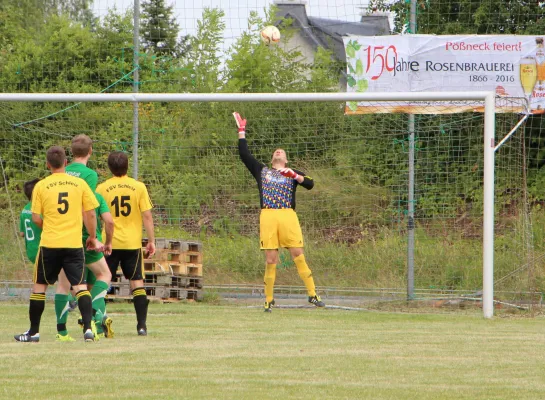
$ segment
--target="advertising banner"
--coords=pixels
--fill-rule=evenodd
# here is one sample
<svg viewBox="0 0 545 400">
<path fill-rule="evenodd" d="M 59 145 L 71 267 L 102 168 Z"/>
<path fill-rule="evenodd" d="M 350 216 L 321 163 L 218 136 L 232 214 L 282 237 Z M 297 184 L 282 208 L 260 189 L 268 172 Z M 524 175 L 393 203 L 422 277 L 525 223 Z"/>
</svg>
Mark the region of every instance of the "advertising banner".
<svg viewBox="0 0 545 400">
<path fill-rule="evenodd" d="M 401 35 L 369 37 L 349 36 L 344 38 L 347 63 L 347 92 L 425 92 L 495 91 L 499 98 L 497 102 L 497 112 L 522 112 L 543 113 L 545 109 L 545 58 L 544 37 L 499 35 L 495 36 L 469 35 L 443 36 L 425 35 Z M 346 107 L 346 114 L 406 112 L 410 113 L 452 113 L 470 111 L 484 111 L 481 103 L 453 101 L 449 103 L 391 103 L 349 102 Z M 437 108 L 424 107 L 437 104 Z"/>
</svg>

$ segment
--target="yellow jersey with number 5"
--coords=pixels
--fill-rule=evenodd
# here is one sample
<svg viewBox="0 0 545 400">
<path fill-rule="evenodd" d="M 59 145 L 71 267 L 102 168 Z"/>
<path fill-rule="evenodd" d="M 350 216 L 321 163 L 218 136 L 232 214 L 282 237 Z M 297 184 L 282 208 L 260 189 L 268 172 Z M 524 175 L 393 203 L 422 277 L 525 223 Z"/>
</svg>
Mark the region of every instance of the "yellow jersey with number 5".
<svg viewBox="0 0 545 400">
<path fill-rule="evenodd" d="M 145 184 L 125 175 L 121 177 L 113 177 L 97 186 L 96 192 L 102 195 L 107 203 L 114 220 L 114 235 L 112 243 L 112 249 L 140 249 L 142 246 L 142 212 L 151 210 L 153 207 Z"/>
<path fill-rule="evenodd" d="M 51 248 L 82 248 L 82 241 L 83 211 L 94 210 L 99 204 L 95 196 L 85 181 L 79 178 L 71 176 L 65 173 L 54 173 L 37 183 L 33 191 L 31 212 L 43 216 L 43 229 L 39 246 Z"/>
</svg>

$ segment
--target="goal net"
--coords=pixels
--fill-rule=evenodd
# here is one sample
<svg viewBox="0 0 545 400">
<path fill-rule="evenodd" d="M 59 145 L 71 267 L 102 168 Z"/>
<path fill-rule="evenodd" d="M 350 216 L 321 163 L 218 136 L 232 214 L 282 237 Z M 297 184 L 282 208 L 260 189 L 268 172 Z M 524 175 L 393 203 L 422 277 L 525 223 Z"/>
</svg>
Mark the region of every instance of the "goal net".
<svg viewBox="0 0 545 400">
<path fill-rule="evenodd" d="M 313 190 L 297 189 L 297 209 L 305 240 L 305 253 L 320 293 L 329 305 L 390 309 L 424 308 L 437 310 L 478 309 L 482 306 L 483 275 L 484 155 L 485 113 L 442 114 L 443 102 L 420 94 L 404 99 L 419 105 L 422 113 L 415 116 L 414 136 L 409 133 L 406 114 L 378 114 L 385 103 L 397 107 L 400 97 L 375 92 L 368 100 L 382 99 L 376 114 L 349 116 L 344 113 L 346 101 L 363 94 L 314 94 L 309 98 L 262 94 L 230 96 L 232 101 L 210 95 L 181 100 L 175 95 L 140 96 L 138 143 L 133 134 L 133 104 L 127 101 L 101 101 L 100 95 L 78 95 L 78 103 L 60 94 L 52 101 L 0 101 L 1 210 L 0 282 L 30 281 L 33 268 L 25 258 L 24 241 L 19 236 L 19 214 L 27 201 L 21 189 L 24 181 L 46 176 L 45 150 L 52 145 L 62 145 L 68 150 L 73 136 L 86 133 L 93 139 L 93 154 L 88 165 L 99 173 L 99 182 L 110 177 L 106 162 L 109 151 L 126 151 L 137 168 L 138 178 L 146 184 L 153 202 L 157 237 L 202 241 L 204 254 L 204 284 L 208 293 L 248 299 L 253 304 L 261 303 L 264 262 L 258 239 L 260 206 L 257 184 L 238 157 L 237 130 L 232 114 L 235 110 L 248 120 L 247 139 L 253 156 L 268 165 L 275 148 L 286 149 L 290 167 L 304 171 L 316 181 Z M 543 217 L 531 214 L 530 203 L 539 201 L 537 175 L 528 170 L 536 137 L 531 136 L 541 118 L 530 116 L 514 130 L 522 115 L 507 113 L 495 115 L 496 142 L 512 133 L 495 153 L 493 186 L 494 232 L 494 292 L 496 308 L 523 309 L 538 303 L 543 274 L 534 267 L 543 256 L 540 228 L 533 230 L 532 219 Z M 307 295 L 288 252 L 281 249 L 275 290 L 278 298 L 302 298 Z M 414 266 L 414 297 L 406 303 L 408 267 Z M 408 248 L 408 237 L 414 226 L 414 256 Z M 414 199 L 409 194 L 410 170 L 414 169 Z M 460 93 L 446 94 L 442 100 L 460 99 Z M 477 107 L 484 107 L 484 99 L 471 98 Z M 408 220 L 414 208 L 414 225 Z M 513 99 L 512 108 L 521 106 Z"/>
</svg>

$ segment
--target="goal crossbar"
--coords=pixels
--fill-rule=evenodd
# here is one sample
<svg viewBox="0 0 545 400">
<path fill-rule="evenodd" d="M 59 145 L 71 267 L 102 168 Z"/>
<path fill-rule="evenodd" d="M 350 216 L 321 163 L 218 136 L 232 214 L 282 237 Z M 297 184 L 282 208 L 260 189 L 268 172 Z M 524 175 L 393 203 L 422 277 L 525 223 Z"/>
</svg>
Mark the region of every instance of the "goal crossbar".
<svg viewBox="0 0 545 400">
<path fill-rule="evenodd" d="M 482 91 L 475 92 L 400 92 L 390 93 L 386 92 L 364 93 L 350 93 L 346 92 L 338 93 L 0 93 L 0 101 L 20 101 L 29 102 L 33 101 L 50 102 L 282 102 L 303 101 L 307 102 L 316 101 L 367 101 L 371 102 L 384 101 L 459 101 L 467 100 L 474 101 L 484 101 L 489 97 L 493 100 L 495 96 L 494 92 Z"/>
<path fill-rule="evenodd" d="M 490 319 L 493 315 L 493 301 L 494 239 L 494 187 L 495 129 L 495 93 L 491 91 L 476 91 L 474 92 L 402 92 L 390 93 L 386 92 L 364 93 L 345 92 L 339 93 L 0 93 L 0 102 L 129 102 L 133 103 L 144 102 L 326 102 L 337 101 L 341 102 L 354 101 L 368 102 L 391 101 L 425 102 L 430 101 L 478 101 L 484 103 L 484 162 L 483 241 L 483 316 Z"/>
</svg>

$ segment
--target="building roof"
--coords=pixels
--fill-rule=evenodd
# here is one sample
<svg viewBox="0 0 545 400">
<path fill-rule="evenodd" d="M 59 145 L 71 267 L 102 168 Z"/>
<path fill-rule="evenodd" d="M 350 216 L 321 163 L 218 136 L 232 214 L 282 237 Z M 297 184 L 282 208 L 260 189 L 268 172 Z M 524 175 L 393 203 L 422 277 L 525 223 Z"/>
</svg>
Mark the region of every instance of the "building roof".
<svg viewBox="0 0 545 400">
<path fill-rule="evenodd" d="M 322 47 L 333 50 L 337 58 L 342 61 L 346 61 L 346 57 L 344 45 L 342 37 L 348 35 L 371 36 L 380 36 L 390 34 L 390 27 L 387 15 L 383 14 L 379 15 L 362 15 L 360 22 L 350 22 L 325 18 L 311 17 L 307 15 L 304 1 L 287 1 L 277 0 L 276 3 L 278 10 L 277 14 L 279 23 L 281 18 L 290 18 L 294 21 L 292 27 L 300 29 L 300 36 L 310 44 L 313 48 Z"/>
</svg>

